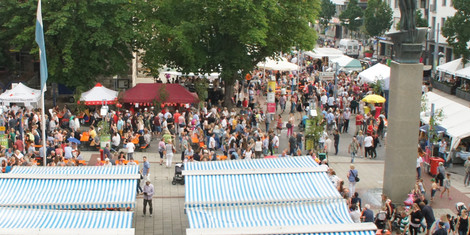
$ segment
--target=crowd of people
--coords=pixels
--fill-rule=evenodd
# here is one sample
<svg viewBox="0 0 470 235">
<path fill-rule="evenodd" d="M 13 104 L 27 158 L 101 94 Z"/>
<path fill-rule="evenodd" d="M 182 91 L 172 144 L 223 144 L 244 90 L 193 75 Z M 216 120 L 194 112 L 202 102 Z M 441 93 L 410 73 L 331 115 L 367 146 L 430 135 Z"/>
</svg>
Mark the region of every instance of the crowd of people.
<svg viewBox="0 0 470 235">
<path fill-rule="evenodd" d="M 324 70 L 327 62 L 323 60 L 306 59 L 302 62 L 306 70 L 301 73 L 274 73 L 258 70 L 246 75 L 244 79 L 236 82 L 233 89 L 232 105 L 224 105 L 219 102 L 206 101 L 199 107 L 189 105 L 160 107 L 148 106 L 137 108 L 133 106 L 122 109 L 114 109 L 102 117 L 97 110 L 72 111 L 66 105 L 61 108 L 57 106 L 47 110 L 45 119 L 47 138 L 45 152 L 42 146 L 40 110 L 23 108 L 17 106 L 3 107 L 4 112 L 1 116 L 5 124 L 8 144 L 2 145 L 2 153 L 0 159 L 3 172 L 7 173 L 16 165 L 41 165 L 44 159 L 49 166 L 70 166 L 88 164 L 81 153 L 84 149 L 98 151 L 105 136 L 109 134 L 110 140 L 103 150 L 103 161 L 97 161 L 97 165 L 135 164 L 133 155 L 135 151 L 144 150 L 154 145 L 158 150 L 159 164 L 171 168 L 174 161 L 246 160 L 273 156 L 278 157 L 308 155 L 314 158 L 321 164 L 328 164 L 327 159 L 318 154 L 323 152 L 326 156 L 339 153 L 339 141 L 345 132 L 353 136 L 346 150 L 350 155 L 352 164 L 346 178 L 349 187 L 330 169 L 331 180 L 340 193 L 349 202 L 352 220 L 369 222 L 377 220 L 378 216 L 374 216 L 368 204 L 363 206 L 354 186 L 359 180 L 359 173 L 353 164 L 356 157 L 377 158 L 377 149 L 386 141 L 387 121 L 385 108 L 380 104 L 363 102 L 362 98 L 366 95 L 374 93 L 374 89 L 367 84 L 361 82 L 356 73 L 339 73 L 336 86 L 333 81 L 320 80 L 319 72 Z M 384 199 L 385 223 L 390 229 L 396 217 L 415 235 L 417 221 L 413 212 L 420 210 L 428 210 L 427 200 L 423 199 L 424 191 L 420 177 L 421 162 L 418 155 L 417 166 L 417 187 L 414 191 L 418 200 L 407 212 L 397 211 L 388 199 Z M 318 110 L 322 118 L 320 124 L 325 126 L 316 144 L 316 149 L 306 149 L 306 121 L 309 117 L 309 110 Z M 267 115 L 263 97 L 269 80 L 275 80 L 277 88 L 275 97 L 277 113 Z M 441 167 L 439 171 L 438 181 L 432 184 L 431 203 L 437 190 L 442 187 L 440 198 L 446 192 L 450 200 L 450 178 Z M 286 138 L 288 144 L 286 148 L 281 149 L 281 138 Z M 144 192 L 152 194 L 147 187 Z"/>
</svg>

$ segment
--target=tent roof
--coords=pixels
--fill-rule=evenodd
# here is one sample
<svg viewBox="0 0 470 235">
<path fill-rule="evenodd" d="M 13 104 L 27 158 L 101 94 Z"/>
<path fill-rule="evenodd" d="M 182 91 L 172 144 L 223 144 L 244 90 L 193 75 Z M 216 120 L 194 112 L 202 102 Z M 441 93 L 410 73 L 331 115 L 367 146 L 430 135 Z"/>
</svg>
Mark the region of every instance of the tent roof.
<svg viewBox="0 0 470 235">
<path fill-rule="evenodd" d="M 388 90 L 389 88 L 390 76 L 391 68 L 386 65 L 379 63 L 378 63 L 373 66 L 359 73 L 358 76 L 360 78 L 364 81 L 363 82 L 369 83 L 373 83 L 377 81 L 378 80 L 383 80 L 384 82 L 383 86 L 384 90 Z"/>
<path fill-rule="evenodd" d="M 0 208 L 0 228 L 4 234 L 65 234 L 69 233 L 76 234 L 96 234 L 96 231 L 103 235 L 112 234 L 134 234 L 134 230 L 132 227 L 133 212 L 113 211 L 96 211 L 74 210 L 46 210 L 15 208 L 3 208 Z"/>
<path fill-rule="evenodd" d="M 329 57 L 334 58 L 343 56 L 343 52 L 338 49 L 325 47 L 323 48 L 316 48 L 312 51 L 309 51 L 305 52 L 305 54 L 311 57 L 316 58 Z"/>
<path fill-rule="evenodd" d="M 134 207 L 135 203 L 136 193 L 135 188 L 139 177 L 138 172 L 138 166 L 112 166 L 106 167 L 83 166 L 79 167 L 43 167 L 39 168 L 31 167 L 16 167 L 8 174 L 0 174 L 0 204 L 5 207 L 26 207 L 36 209 L 87 209 L 120 208 Z M 33 198 L 29 195 L 35 195 Z"/>
<path fill-rule="evenodd" d="M 41 91 L 39 90 L 33 89 L 28 87 L 22 83 L 18 83 L 16 86 L 0 95 L 0 101 L 6 103 L 4 104 L 9 105 L 11 103 L 25 103 L 25 105 L 30 105 L 30 103 L 35 103 L 39 102 L 41 95 Z"/>
<path fill-rule="evenodd" d="M 351 71 L 362 71 L 362 66 L 359 60 L 353 58 L 345 55 L 343 56 L 331 59 L 332 62 L 334 63 L 338 63 L 339 67 L 344 70 Z"/>
<path fill-rule="evenodd" d="M 465 78 L 470 79 L 470 66 L 467 67 L 459 70 L 458 69 L 455 73 L 455 75 L 461 77 Z"/>
<path fill-rule="evenodd" d="M 295 64 L 288 61 L 287 60 L 286 58 L 282 57 L 276 60 L 270 59 L 272 58 L 267 57 L 264 62 L 259 62 L 256 67 L 263 68 L 270 70 L 289 71 L 299 70 L 299 66 Z"/>
<path fill-rule="evenodd" d="M 470 125 L 467 124 L 470 123 L 470 108 L 467 107 L 454 101 L 432 92 L 426 92 L 426 100 L 427 110 L 431 110 L 431 105 L 435 104 L 435 110 L 443 109 L 442 110 L 444 116 L 443 120 L 438 124 L 447 129 L 447 135 L 461 139 L 470 136 Z M 430 117 L 428 113 L 421 112 L 421 121 L 428 125 Z"/>
<path fill-rule="evenodd" d="M 104 100 L 108 104 L 114 104 L 117 100 L 118 92 L 107 88 L 103 86 L 102 85 L 101 83 L 97 83 L 92 89 L 81 94 L 80 101 L 78 102 L 84 102 L 86 106 L 87 105 L 99 105 L 103 103 Z"/>
<path fill-rule="evenodd" d="M 168 103 L 195 103 L 199 100 L 193 96 L 189 91 L 182 86 L 178 84 L 149 83 L 140 83 L 125 92 L 122 100 L 125 103 L 150 103 L 155 100 L 160 101 L 159 91 L 162 86 L 166 86 L 165 89 L 168 93 L 168 98 L 163 102 Z"/>
<path fill-rule="evenodd" d="M 438 71 L 447 73 L 451 74 L 455 74 L 455 72 L 465 67 L 469 67 L 470 65 L 470 63 L 468 63 L 464 66 L 462 66 L 462 62 L 461 58 L 454 60 L 438 66 L 436 68 Z"/>
<path fill-rule="evenodd" d="M 325 166 L 320 166 L 309 156 L 293 157 L 269 159 L 257 159 L 249 161 L 199 162 L 188 162 L 183 172 L 186 182 L 186 208 L 190 226 L 186 234 L 240 234 L 240 230 L 244 234 L 299 234 L 350 235 L 373 235 L 377 228 L 371 223 L 356 225 L 350 217 L 346 203 L 332 183 L 327 174 Z"/>
</svg>

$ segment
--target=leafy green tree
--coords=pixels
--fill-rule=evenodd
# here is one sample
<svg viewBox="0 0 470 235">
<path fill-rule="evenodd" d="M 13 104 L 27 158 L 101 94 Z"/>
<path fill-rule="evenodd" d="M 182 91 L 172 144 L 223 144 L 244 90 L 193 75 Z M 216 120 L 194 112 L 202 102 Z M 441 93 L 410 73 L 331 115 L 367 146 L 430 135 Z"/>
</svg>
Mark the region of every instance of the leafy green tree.
<svg viewBox="0 0 470 235">
<path fill-rule="evenodd" d="M 328 24 L 332 18 L 336 13 L 336 5 L 329 0 L 321 0 L 321 10 L 319 14 L 319 21 L 323 28 L 325 30 L 328 25 Z"/>
<path fill-rule="evenodd" d="M 42 9 L 48 65 L 49 81 L 54 81 L 72 87 L 91 87 L 100 76 L 124 75 L 129 72 L 129 62 L 132 57 L 132 43 L 135 36 L 133 17 L 136 4 L 128 0 L 71 1 L 63 0 L 42 1 Z M 35 35 L 35 28 L 37 1 L 1 0 L 0 5 L 0 41 L 6 42 L 3 49 L 12 49 L 26 51 L 38 57 L 38 49 L 34 39 Z"/>
<path fill-rule="evenodd" d="M 241 79 L 241 75 L 252 70 L 258 62 L 281 51 L 288 52 L 295 46 L 300 49 L 307 50 L 312 49 L 316 40 L 316 33 L 308 24 L 314 22 L 318 14 L 320 4 L 318 0 L 282 0 L 233 1 L 219 0 L 206 1 L 194 0 L 155 0 L 147 1 L 145 8 L 140 8 L 136 16 L 138 23 L 139 45 L 145 52 L 142 57 L 144 66 L 148 68 L 153 75 L 157 76 L 159 68 L 163 65 L 179 68 L 184 72 L 197 72 L 202 73 L 221 72 L 221 77 L 225 83 L 225 105 L 230 106 L 233 92 L 232 88 L 236 79 Z"/>
<path fill-rule="evenodd" d="M 385 1 L 379 0 L 369 0 L 367 7 L 364 13 L 364 24 L 366 32 L 369 36 L 374 37 L 380 36 L 392 26 L 392 19 L 393 11 Z"/>
<path fill-rule="evenodd" d="M 443 36 L 447 38 L 447 41 L 450 46 L 452 46 L 456 54 L 461 56 L 464 64 L 470 59 L 470 48 L 469 44 L 470 38 L 470 29 L 469 25 L 470 19 L 470 4 L 468 4 L 468 0 L 453 0 L 454 8 L 457 10 L 453 17 L 448 17 L 442 29 Z"/>
<path fill-rule="evenodd" d="M 427 19 L 423 17 L 423 15 L 421 11 L 417 9 L 415 14 L 416 14 L 415 20 L 416 22 L 416 26 L 419 27 L 428 27 L 428 23 Z"/>
<path fill-rule="evenodd" d="M 342 25 L 346 27 L 349 30 L 354 32 L 357 31 L 362 24 L 362 20 L 360 19 L 363 15 L 363 11 L 358 5 L 358 1 L 356 0 L 350 0 L 347 6 L 346 10 L 345 10 L 340 14 L 339 19 L 342 21 Z"/>
</svg>

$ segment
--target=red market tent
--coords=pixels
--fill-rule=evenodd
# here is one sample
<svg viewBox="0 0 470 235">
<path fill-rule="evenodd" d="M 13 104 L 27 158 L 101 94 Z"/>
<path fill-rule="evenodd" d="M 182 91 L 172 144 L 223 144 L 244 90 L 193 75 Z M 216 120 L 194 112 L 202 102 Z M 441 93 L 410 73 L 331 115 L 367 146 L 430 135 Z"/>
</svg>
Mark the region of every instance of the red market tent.
<svg viewBox="0 0 470 235">
<path fill-rule="evenodd" d="M 153 103 L 154 100 L 161 102 L 159 92 L 162 86 L 165 86 L 165 90 L 167 91 L 168 95 L 167 99 L 162 103 L 172 103 L 179 104 L 194 103 L 199 102 L 198 98 L 193 95 L 186 89 L 182 86 L 178 84 L 149 83 L 140 83 L 125 92 L 121 102 L 126 103 L 138 103 L 142 105 Z"/>
</svg>

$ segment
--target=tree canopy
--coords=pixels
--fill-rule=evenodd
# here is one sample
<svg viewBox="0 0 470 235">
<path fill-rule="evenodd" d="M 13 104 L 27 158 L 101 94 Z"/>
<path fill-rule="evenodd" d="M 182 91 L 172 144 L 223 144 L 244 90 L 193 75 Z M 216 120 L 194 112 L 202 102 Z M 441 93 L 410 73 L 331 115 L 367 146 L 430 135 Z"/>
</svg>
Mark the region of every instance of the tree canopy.
<svg viewBox="0 0 470 235">
<path fill-rule="evenodd" d="M 332 18 L 336 13 L 336 5 L 329 0 L 321 0 L 321 10 L 319 14 L 319 21 L 323 28 L 324 29 L 325 29 Z"/>
<path fill-rule="evenodd" d="M 447 41 L 450 46 L 452 46 L 456 54 L 461 56 L 464 64 L 470 59 L 470 29 L 469 25 L 470 19 L 470 4 L 468 4 L 468 0 L 453 0 L 454 8 L 457 10 L 453 17 L 448 17 L 442 29 L 443 36 L 447 38 Z"/>
<path fill-rule="evenodd" d="M 350 0 L 347 6 L 346 10 L 345 10 L 341 13 L 339 17 L 342 22 L 342 25 L 346 27 L 348 30 L 353 31 L 357 31 L 362 24 L 362 19 L 360 19 L 363 15 L 363 11 L 358 5 L 358 1 L 356 0 Z"/>
<path fill-rule="evenodd" d="M 251 71 L 258 62 L 281 51 L 288 52 L 295 46 L 301 49 L 312 49 L 316 41 L 316 32 L 308 25 L 314 23 L 318 13 L 320 4 L 318 0 L 305 0 L 301 1 L 291 0 L 254 0 L 238 1 L 216 0 L 211 1 L 189 0 L 162 0 L 148 2 L 151 4 L 138 13 L 139 46 L 144 50 L 143 59 L 144 65 L 149 68 L 152 74 L 157 75 L 159 68 L 163 65 L 170 65 L 187 72 L 207 72 L 220 71 L 223 80 L 230 85 L 239 77 L 239 71 L 246 72 Z"/>
<path fill-rule="evenodd" d="M 364 24 L 366 32 L 369 36 L 373 37 L 380 36 L 392 26 L 392 18 L 393 12 L 391 8 L 390 8 L 388 4 L 381 0 L 369 0 L 368 5 L 364 13 Z"/>
<path fill-rule="evenodd" d="M 133 22 L 134 8 L 135 4 L 128 0 L 71 1 L 63 0 L 49 0 L 42 3 L 42 10 L 47 57 L 48 63 L 49 81 L 54 81 L 72 87 L 90 87 L 101 76 L 107 76 L 127 74 L 129 70 L 129 63 L 132 56 L 132 45 L 134 37 Z M 7 42 L 1 45 L 3 51 L 13 49 L 29 52 L 38 58 L 38 50 L 35 40 L 35 28 L 37 1 L 1 0 L 0 5 L 0 41 Z"/>
</svg>

